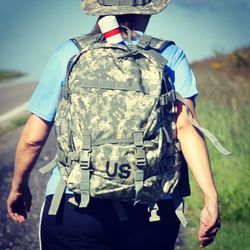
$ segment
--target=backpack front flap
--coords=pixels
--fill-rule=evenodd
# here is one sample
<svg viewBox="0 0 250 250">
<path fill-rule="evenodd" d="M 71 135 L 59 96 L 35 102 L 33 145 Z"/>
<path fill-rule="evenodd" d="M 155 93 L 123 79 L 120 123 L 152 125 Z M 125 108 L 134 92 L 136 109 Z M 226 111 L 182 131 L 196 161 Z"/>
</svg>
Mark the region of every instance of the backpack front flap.
<svg viewBox="0 0 250 250">
<path fill-rule="evenodd" d="M 148 203 L 159 200 L 164 196 L 163 185 L 169 177 L 163 164 L 159 164 L 167 154 L 165 135 L 163 125 L 160 98 L 164 67 L 157 62 L 152 54 L 141 50 L 133 49 L 121 45 L 95 44 L 86 46 L 75 59 L 70 70 L 62 100 L 59 106 L 55 121 L 58 145 L 58 151 L 57 155 L 59 168 L 67 183 L 67 187 L 74 192 L 81 194 L 81 205 L 85 206 L 88 202 L 88 196 Z"/>
</svg>

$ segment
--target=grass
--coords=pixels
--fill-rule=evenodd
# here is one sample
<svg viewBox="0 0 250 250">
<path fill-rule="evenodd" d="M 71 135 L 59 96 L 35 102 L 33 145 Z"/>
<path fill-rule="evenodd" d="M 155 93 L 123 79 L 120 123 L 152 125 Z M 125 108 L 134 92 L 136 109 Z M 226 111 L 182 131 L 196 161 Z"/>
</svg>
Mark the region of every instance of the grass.
<svg viewBox="0 0 250 250">
<path fill-rule="evenodd" d="M 27 113 L 23 113 L 21 114 L 15 118 L 11 119 L 10 120 L 5 122 L 0 125 L 0 137 L 7 132 L 16 128 L 24 125 L 26 122 L 29 116 L 29 114 Z"/>
<path fill-rule="evenodd" d="M 249 224 L 242 222 L 224 222 L 221 229 L 218 234 L 214 243 L 207 247 L 205 248 L 208 250 L 250 250 L 249 240 L 250 230 Z M 182 249 L 185 250 L 197 250 L 201 249 L 199 246 L 198 241 L 193 240 L 197 238 L 197 230 L 196 230 L 198 225 L 194 224 L 191 229 L 189 229 L 186 233 L 186 246 Z"/>
<path fill-rule="evenodd" d="M 0 83 L 4 81 L 3 80 L 13 79 L 16 78 L 24 76 L 26 74 L 16 71 L 0 70 Z"/>
<path fill-rule="evenodd" d="M 213 250 L 250 250 L 250 170 L 249 166 L 250 158 L 250 103 L 249 98 L 250 88 L 250 84 L 248 75 L 250 70 L 248 65 L 243 69 L 238 68 L 230 62 L 230 58 L 225 56 L 223 65 L 226 65 L 224 71 L 221 67 L 218 71 L 209 67 L 208 61 L 206 65 L 198 64 L 194 65 L 194 70 L 198 81 L 201 94 L 197 104 L 197 114 L 202 125 L 207 128 L 217 136 L 225 147 L 232 152 L 232 156 L 226 157 L 221 155 L 208 143 L 211 161 L 215 180 L 219 194 L 222 223 L 222 227 L 214 243 L 206 249 Z M 197 238 L 200 211 L 202 207 L 202 196 L 192 177 L 191 180 L 192 196 L 187 199 L 187 206 L 186 213 L 191 220 L 188 228 L 185 232 L 186 238 L 185 250 L 194 250 L 199 249 Z M 250 58 L 250 49 L 248 53 Z M 212 59 L 209 63 L 213 62 Z"/>
</svg>

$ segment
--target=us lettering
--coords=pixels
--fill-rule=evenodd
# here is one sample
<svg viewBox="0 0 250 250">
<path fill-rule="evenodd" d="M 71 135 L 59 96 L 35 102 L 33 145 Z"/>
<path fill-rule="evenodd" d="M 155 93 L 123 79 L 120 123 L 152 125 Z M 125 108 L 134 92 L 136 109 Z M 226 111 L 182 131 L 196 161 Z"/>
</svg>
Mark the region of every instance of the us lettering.
<svg viewBox="0 0 250 250">
<path fill-rule="evenodd" d="M 131 166 L 127 163 L 123 163 L 119 165 L 119 163 L 114 162 L 112 165 L 109 160 L 108 162 L 107 160 L 106 165 L 106 172 L 109 177 L 113 177 L 117 176 L 123 179 L 126 179 L 130 177 L 131 173 Z"/>
</svg>

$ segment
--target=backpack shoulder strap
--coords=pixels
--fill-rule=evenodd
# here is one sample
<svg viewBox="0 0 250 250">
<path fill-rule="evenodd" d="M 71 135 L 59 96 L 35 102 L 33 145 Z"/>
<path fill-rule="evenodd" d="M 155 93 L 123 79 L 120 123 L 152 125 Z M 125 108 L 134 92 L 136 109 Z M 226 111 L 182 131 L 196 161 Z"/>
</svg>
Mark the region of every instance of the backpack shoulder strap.
<svg viewBox="0 0 250 250">
<path fill-rule="evenodd" d="M 102 34 L 98 34 L 94 35 L 88 36 L 89 35 L 81 36 L 69 39 L 75 44 L 75 45 L 79 50 L 80 51 L 84 49 L 85 47 L 96 43 L 101 42 L 102 38 Z"/>
<path fill-rule="evenodd" d="M 164 57 L 163 57 L 161 53 L 169 46 L 171 45 L 175 45 L 175 43 L 174 42 L 169 40 L 165 40 L 149 36 L 145 34 L 143 34 L 139 40 L 137 44 L 137 46 L 138 48 L 148 52 L 150 52 L 151 55 L 154 54 L 154 56 L 159 63 L 165 68 L 165 66 L 167 63 L 167 59 Z M 165 73 L 163 79 L 164 84 L 163 93 L 167 92 L 173 89 L 173 85 L 170 78 L 166 76 L 166 74 Z"/>
<path fill-rule="evenodd" d="M 165 40 L 149 36 L 145 34 L 143 34 L 139 40 L 137 47 L 141 48 L 142 49 L 147 50 L 151 49 L 156 50 L 156 51 L 161 53 L 164 50 L 169 46 L 176 43 L 172 42 L 174 41 Z"/>
</svg>

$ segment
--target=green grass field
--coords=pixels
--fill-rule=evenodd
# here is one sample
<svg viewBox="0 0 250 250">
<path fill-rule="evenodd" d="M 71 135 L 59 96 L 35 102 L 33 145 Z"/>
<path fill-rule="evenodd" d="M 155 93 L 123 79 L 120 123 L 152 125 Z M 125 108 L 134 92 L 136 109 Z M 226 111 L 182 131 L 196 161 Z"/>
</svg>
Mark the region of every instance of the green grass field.
<svg viewBox="0 0 250 250">
<path fill-rule="evenodd" d="M 218 234 L 215 243 L 208 247 L 209 250 L 250 250 L 250 168 L 249 164 L 250 160 L 250 103 L 249 99 L 250 95 L 250 49 L 245 49 L 237 52 L 244 60 L 244 65 L 238 65 L 233 53 L 193 64 L 193 69 L 197 78 L 200 94 L 197 104 L 197 114 L 201 124 L 215 134 L 220 140 L 224 146 L 232 152 L 232 155 L 228 157 L 221 155 L 208 143 L 212 165 L 214 175 L 219 194 L 221 215 L 222 219 L 222 228 Z M 187 199 L 187 207 L 186 212 L 190 221 L 188 229 L 186 231 L 186 243 L 185 250 L 194 250 L 199 249 L 197 238 L 200 210 L 202 206 L 202 196 L 193 179 L 191 177 L 192 192 L 192 196 Z"/>
</svg>

